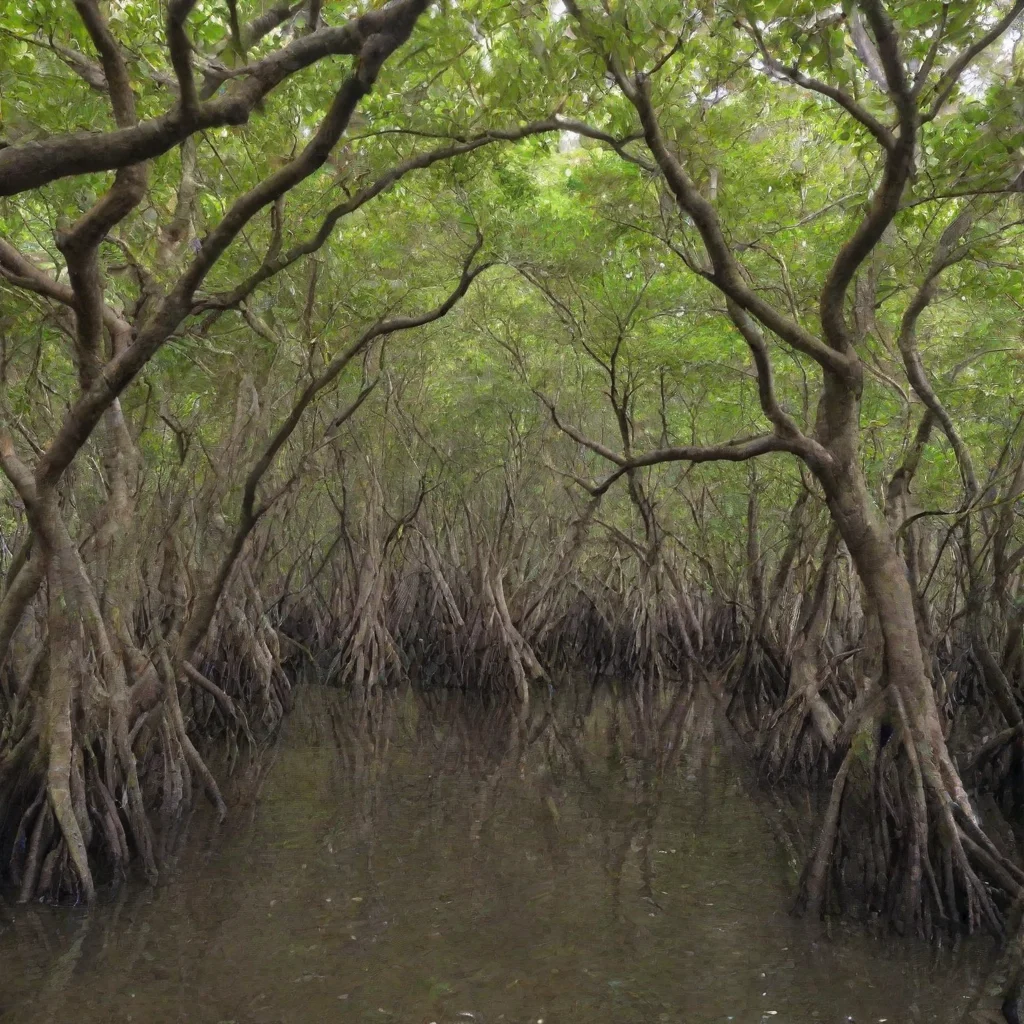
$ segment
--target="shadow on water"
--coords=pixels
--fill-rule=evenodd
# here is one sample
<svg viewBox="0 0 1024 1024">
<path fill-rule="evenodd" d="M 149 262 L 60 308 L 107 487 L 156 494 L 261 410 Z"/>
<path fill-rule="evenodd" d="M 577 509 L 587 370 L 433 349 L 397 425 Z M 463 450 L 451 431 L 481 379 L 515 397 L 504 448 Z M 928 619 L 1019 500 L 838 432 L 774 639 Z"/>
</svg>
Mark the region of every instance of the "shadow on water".
<svg viewBox="0 0 1024 1024">
<path fill-rule="evenodd" d="M 88 912 L 0 906 L 0 1022 L 123 1022 L 351 1022 L 587 1024 L 877 1022 L 956 1022 L 991 950 L 983 943 L 955 955 L 907 940 L 873 939 L 851 928 L 824 939 L 819 930 L 789 916 L 794 879 L 766 821 L 715 737 L 711 710 L 697 695 L 683 694 L 647 712 L 628 700 L 584 690 L 564 695 L 525 731 L 508 712 L 445 693 L 391 695 L 366 708 L 317 687 L 305 686 L 275 752 L 270 770 L 248 779 L 250 799 L 216 837 L 197 822 L 161 887 L 126 890 Z"/>
</svg>

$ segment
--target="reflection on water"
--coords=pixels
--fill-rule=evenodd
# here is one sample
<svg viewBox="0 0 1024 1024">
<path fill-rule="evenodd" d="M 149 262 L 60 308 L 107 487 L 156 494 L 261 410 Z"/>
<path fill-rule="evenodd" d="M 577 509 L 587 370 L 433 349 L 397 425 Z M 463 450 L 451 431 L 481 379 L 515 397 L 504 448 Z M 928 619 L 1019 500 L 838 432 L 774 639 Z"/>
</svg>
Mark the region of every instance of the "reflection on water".
<svg viewBox="0 0 1024 1024">
<path fill-rule="evenodd" d="M 630 702 L 582 691 L 535 719 L 524 738 L 513 717 L 449 695 L 389 697 L 365 716 L 326 691 L 304 686 L 258 794 L 217 837 L 196 822 L 174 868 L 156 890 L 127 889 L 89 912 L 0 907 L 0 1022 L 148 1022 L 357 1022 L 569 1024 L 912 1022 L 955 1022 L 975 986 L 986 946 L 955 957 L 906 940 L 879 940 L 846 931 L 829 939 L 789 915 L 793 880 L 768 825 L 715 740 L 709 708 L 697 698 L 682 696 L 644 715 Z"/>
</svg>

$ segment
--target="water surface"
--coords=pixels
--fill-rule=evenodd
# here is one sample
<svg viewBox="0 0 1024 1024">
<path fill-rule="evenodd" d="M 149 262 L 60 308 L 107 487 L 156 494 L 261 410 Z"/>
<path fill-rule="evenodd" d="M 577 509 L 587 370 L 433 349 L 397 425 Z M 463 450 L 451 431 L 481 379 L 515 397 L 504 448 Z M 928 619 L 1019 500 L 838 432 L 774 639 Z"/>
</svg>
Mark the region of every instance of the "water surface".
<svg viewBox="0 0 1024 1024">
<path fill-rule="evenodd" d="M 257 797 L 252 790 L 217 835 L 200 816 L 175 863 L 155 890 L 129 886 L 92 911 L 0 907 L 0 1022 L 23 1024 L 360 1022 L 570 1024 L 929 1022 L 954 1024 L 965 1007 L 990 948 L 976 945 L 954 956 L 911 940 L 874 939 L 855 929 L 834 929 L 831 937 L 789 915 L 794 879 L 766 818 L 714 736 L 710 714 L 693 702 L 645 715 L 604 695 L 567 707 L 534 728 L 524 751 L 513 719 L 452 697 L 396 697 L 378 703 L 370 717 L 315 687 L 302 687 Z"/>
</svg>

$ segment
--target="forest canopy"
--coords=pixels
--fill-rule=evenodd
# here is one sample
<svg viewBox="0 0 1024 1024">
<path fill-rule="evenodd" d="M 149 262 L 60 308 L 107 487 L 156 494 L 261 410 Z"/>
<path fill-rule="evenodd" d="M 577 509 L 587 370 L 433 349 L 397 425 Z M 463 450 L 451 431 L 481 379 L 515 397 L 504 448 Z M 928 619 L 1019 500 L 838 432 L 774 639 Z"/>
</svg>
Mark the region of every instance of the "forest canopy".
<svg viewBox="0 0 1024 1024">
<path fill-rule="evenodd" d="M 825 793 L 806 838 L 800 905 L 814 914 L 853 904 L 911 930 L 999 928 L 1024 889 L 1024 870 L 987 807 L 1015 821 L 1024 781 L 1024 336 L 1024 43 L 1024 1 L 718 0 L 683 5 L 655 0 L 391 0 L 387 4 L 235 0 L 5 0 L 0 38 L 0 870 L 24 898 L 83 899 L 133 865 L 155 879 L 174 824 L 199 791 L 226 813 L 214 768 L 277 726 L 304 671 L 366 697 L 392 685 L 453 686 L 511 702 L 525 743 L 544 726 L 544 700 L 580 673 L 612 675 L 649 710 L 677 683 L 710 690 L 769 784 Z"/>
</svg>

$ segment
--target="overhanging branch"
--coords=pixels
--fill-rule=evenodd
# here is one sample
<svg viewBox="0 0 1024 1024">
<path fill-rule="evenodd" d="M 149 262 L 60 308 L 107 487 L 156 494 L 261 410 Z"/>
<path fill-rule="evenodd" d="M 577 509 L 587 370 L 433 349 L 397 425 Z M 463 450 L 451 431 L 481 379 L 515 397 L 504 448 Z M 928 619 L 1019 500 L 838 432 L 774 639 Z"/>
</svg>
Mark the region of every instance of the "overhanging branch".
<svg viewBox="0 0 1024 1024">
<path fill-rule="evenodd" d="M 0 149 L 0 195 L 14 195 L 64 177 L 120 168 L 165 154 L 186 137 L 201 130 L 245 123 L 259 103 L 291 76 L 330 55 L 359 55 L 367 41 L 415 18 L 430 0 L 395 0 L 351 20 L 342 26 L 323 28 L 314 33 L 302 35 L 249 67 L 221 97 L 200 103 L 191 117 L 179 106 L 157 118 L 110 132 L 66 134 Z"/>
<path fill-rule="evenodd" d="M 604 479 L 588 490 L 595 497 L 600 497 L 623 476 L 637 469 L 670 462 L 688 462 L 697 464 L 717 461 L 742 462 L 763 455 L 776 452 L 796 453 L 792 442 L 771 433 L 747 439 L 739 439 L 719 445 L 670 447 L 653 450 L 624 462 Z"/>
</svg>

